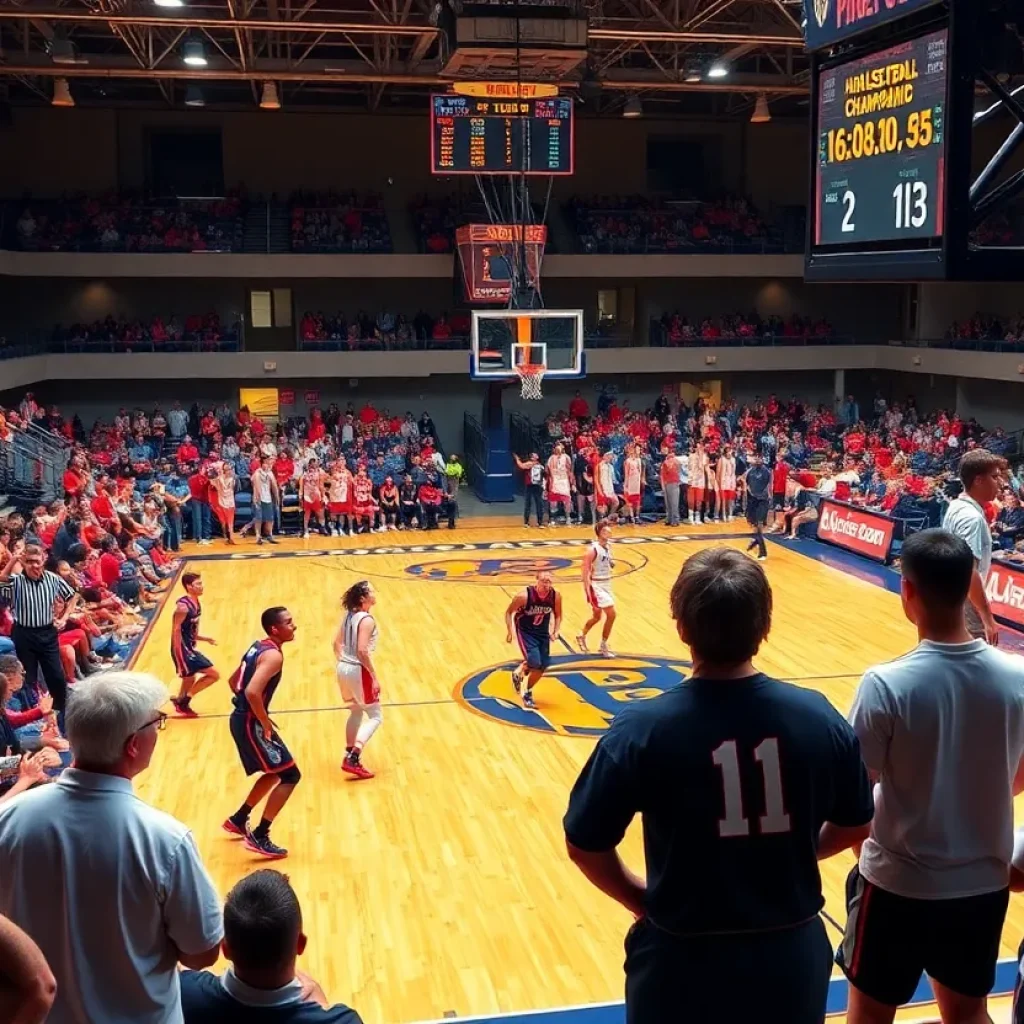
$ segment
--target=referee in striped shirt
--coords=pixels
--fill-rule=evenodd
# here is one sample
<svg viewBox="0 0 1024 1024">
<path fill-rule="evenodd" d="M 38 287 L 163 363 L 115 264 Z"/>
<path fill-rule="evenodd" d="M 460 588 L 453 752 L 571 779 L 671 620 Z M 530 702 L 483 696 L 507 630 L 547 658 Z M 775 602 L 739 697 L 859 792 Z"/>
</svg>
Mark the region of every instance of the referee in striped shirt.
<svg viewBox="0 0 1024 1024">
<path fill-rule="evenodd" d="M 61 723 L 66 703 L 67 685 L 59 651 L 58 634 L 55 618 L 63 620 L 76 608 L 81 598 L 67 582 L 53 572 L 44 570 L 44 550 L 37 544 L 29 544 L 21 550 L 17 544 L 12 555 L 0 572 L 0 595 L 10 601 L 14 622 L 11 638 L 15 646 L 15 651 L 25 670 L 27 680 L 33 684 L 41 672 Z"/>
</svg>

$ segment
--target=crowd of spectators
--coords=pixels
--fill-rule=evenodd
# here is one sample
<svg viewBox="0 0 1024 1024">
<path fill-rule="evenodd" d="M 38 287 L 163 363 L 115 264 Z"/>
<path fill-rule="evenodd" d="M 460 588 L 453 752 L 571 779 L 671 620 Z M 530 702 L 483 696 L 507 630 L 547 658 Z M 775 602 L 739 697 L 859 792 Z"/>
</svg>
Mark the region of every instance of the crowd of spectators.
<svg viewBox="0 0 1024 1024">
<path fill-rule="evenodd" d="M 76 323 L 69 326 L 58 325 L 53 329 L 52 342 L 57 349 L 74 352 L 100 348 L 122 351 L 145 350 L 168 351 L 189 351 L 197 349 L 236 351 L 241 341 L 242 331 L 241 319 L 237 317 L 229 324 L 223 324 L 220 315 L 213 309 L 204 314 L 189 314 L 183 318 L 172 312 L 168 317 L 158 314 L 148 320 L 111 315 L 91 323 Z"/>
<path fill-rule="evenodd" d="M 735 475 L 740 479 L 736 512 L 743 506 L 742 475 L 757 452 L 773 470 L 774 529 L 795 538 L 802 524 L 812 530 L 821 497 L 834 497 L 890 514 L 909 530 L 939 525 L 945 504 L 960 491 L 955 469 L 963 453 L 980 446 L 1005 456 L 1014 452 L 1014 441 L 999 427 L 987 430 L 973 420 L 965 420 L 947 411 L 921 414 L 913 398 L 890 404 L 879 393 L 866 416 L 851 396 L 834 409 L 824 405 L 811 406 L 793 395 L 787 402 L 773 395 L 742 405 L 730 400 L 715 408 L 701 398 L 691 407 L 665 393 L 642 412 L 607 390 L 601 393 L 595 415 L 579 393 L 567 409 L 547 416 L 543 431 L 547 446 L 562 442 L 573 452 L 576 493 L 592 495 L 597 461 L 611 459 L 620 494 L 626 451 L 634 446 L 644 460 L 644 507 L 653 512 L 661 507 L 662 466 L 672 456 L 678 461 L 682 508 L 687 508 L 687 489 L 693 483 L 706 493 L 695 521 L 723 520 L 731 510 L 722 499 L 717 467 L 724 452 L 736 459 Z M 1017 478 L 1012 476 L 1004 493 L 988 511 L 1002 548 L 1024 547 L 1024 517 Z M 677 510 L 666 510 L 670 522 Z"/>
<path fill-rule="evenodd" d="M 1010 348 L 1014 350 L 1024 350 L 1024 316 L 1009 318 L 977 313 L 972 317 L 962 321 L 955 321 L 946 333 L 946 339 L 955 347 L 989 347 Z"/>
<path fill-rule="evenodd" d="M 372 317 L 364 310 L 360 310 L 350 320 L 342 310 L 334 314 L 325 314 L 321 311 L 307 311 L 300 320 L 300 342 L 303 348 L 316 349 L 365 349 L 374 350 L 467 348 L 470 332 L 470 316 L 464 311 L 457 311 L 451 315 L 446 311 L 435 317 L 421 310 L 411 317 L 382 310 Z"/>
<path fill-rule="evenodd" d="M 619 254 L 669 253 L 709 251 L 764 251 L 780 249 L 771 231 L 749 200 L 739 197 L 730 197 L 708 202 L 659 200 L 640 195 L 575 197 L 567 204 L 567 214 L 585 252 Z"/>
<path fill-rule="evenodd" d="M 768 342 L 778 339 L 828 339 L 834 337 L 834 328 L 826 318 L 802 317 L 794 313 L 785 318 L 775 315 L 763 318 L 754 313 L 748 315 L 730 314 L 717 318 L 708 317 L 692 322 L 678 311 L 664 313 L 659 319 L 652 319 L 650 326 L 651 345 L 666 346 L 718 344 L 733 342 L 752 344 L 762 340 Z"/>
<path fill-rule="evenodd" d="M 292 194 L 290 201 L 291 241 L 293 251 L 313 253 L 392 253 L 391 231 L 381 196 L 372 194 L 298 191 Z"/>
<path fill-rule="evenodd" d="M 150 197 L 127 193 L 108 193 L 95 197 L 78 195 L 52 200 L 24 200 L 15 216 L 15 242 L 20 249 L 34 251 L 188 252 L 240 250 L 243 237 L 244 203 L 239 193 L 232 193 L 222 198 L 203 200 Z"/>
<path fill-rule="evenodd" d="M 77 415 L 68 421 L 55 406 L 43 407 L 30 392 L 17 410 L 0 410 L 0 440 L 27 422 L 60 435 L 73 449 L 63 482 L 66 499 L 36 514 L 67 519 L 97 565 L 111 537 L 121 547 L 111 555 L 137 563 L 138 571 L 127 572 L 133 582 L 119 590 L 133 604 L 149 605 L 151 592 L 159 589 L 163 569 L 186 536 L 199 543 L 209 543 L 216 527 L 232 543 L 236 520 L 243 535 L 256 525 L 250 518 L 253 473 L 265 462 L 276 481 L 275 532 L 290 528 L 289 513 L 295 513 L 295 532 L 320 525 L 323 533 L 349 534 L 413 527 L 435 528 L 441 518 L 454 528 L 464 470 L 456 455 L 444 458 L 430 414 L 397 416 L 368 402 L 357 410 L 351 402 L 344 411 L 334 402 L 323 411 L 317 406 L 306 416 L 291 416 L 274 430 L 244 407 L 236 410 L 224 403 L 214 408 L 194 404 L 187 412 L 177 401 L 169 411 L 121 408 L 111 422 L 97 420 L 88 431 Z M 341 487 L 346 497 L 333 502 L 331 476 L 347 474 L 346 482 L 366 477 L 368 497 L 357 511 L 353 504 L 352 486 Z M 13 516 L 8 519 L 13 541 L 35 525 Z M 305 476 L 312 460 L 323 473 L 313 501 L 310 481 Z M 387 498 L 393 486 L 400 498 L 390 517 Z M 322 504 L 312 522 L 307 505 Z M 111 562 L 109 583 L 118 579 Z"/>
</svg>

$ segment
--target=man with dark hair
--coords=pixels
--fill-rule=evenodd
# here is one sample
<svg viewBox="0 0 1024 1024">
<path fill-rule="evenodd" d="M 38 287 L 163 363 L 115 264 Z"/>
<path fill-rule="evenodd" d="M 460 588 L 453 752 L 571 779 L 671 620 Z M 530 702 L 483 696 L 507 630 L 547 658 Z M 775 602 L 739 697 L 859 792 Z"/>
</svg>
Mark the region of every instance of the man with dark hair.
<svg viewBox="0 0 1024 1024">
<path fill-rule="evenodd" d="M 751 457 L 751 465 L 742 477 L 747 491 L 747 521 L 755 530 L 755 537 L 748 546 L 747 551 L 757 548 L 757 558 L 762 561 L 767 559 L 767 549 L 764 539 L 763 530 L 766 524 L 771 501 L 770 492 L 772 473 L 764 464 L 763 458 L 759 452 L 754 452 Z"/>
<path fill-rule="evenodd" d="M 229 681 L 233 695 L 233 710 L 229 721 L 231 733 L 246 775 L 260 774 L 240 808 L 223 822 L 222 828 L 231 835 L 243 838 L 246 849 L 270 859 L 279 859 L 287 856 L 288 851 L 272 842 L 269 835 L 271 824 L 287 802 L 302 776 L 293 757 L 269 716 L 269 708 L 283 672 L 283 645 L 294 639 L 297 628 L 289 611 L 279 605 L 262 612 L 261 625 L 266 637 L 251 644 Z M 266 797 L 266 802 L 261 819 L 256 828 L 249 830 L 249 818 L 253 810 Z"/>
<path fill-rule="evenodd" d="M 991 612 L 985 587 L 991 567 L 992 553 L 992 535 L 983 506 L 995 500 L 1001 489 L 1008 462 L 1002 457 L 983 449 L 973 449 L 964 455 L 960 463 L 960 478 L 964 488 L 963 493 L 950 503 L 943 520 L 942 528 L 963 539 L 973 553 L 977 568 L 972 577 L 966 615 L 967 627 L 973 637 L 982 638 L 994 645 L 998 644 L 998 627 Z"/>
<path fill-rule="evenodd" d="M 878 809 L 847 885 L 848 913 L 846 936 L 836 959 L 850 980 L 849 1024 L 886 1024 L 913 994 L 923 971 L 929 975 L 945 1024 L 972 1024 L 988 1020 L 985 997 L 992 987 L 1008 897 L 1009 870 L 1013 847 L 1013 795 L 1024 787 L 1024 661 L 971 636 L 965 621 L 965 606 L 978 574 L 976 555 L 964 540 L 943 530 L 928 530 L 912 535 L 903 546 L 901 595 L 905 616 L 916 626 L 920 642 L 908 655 L 868 670 L 858 687 L 850 717 L 868 768 L 879 785 Z"/>
<path fill-rule="evenodd" d="M 817 861 L 850 847 L 874 811 L 871 790 L 852 729 L 820 693 L 778 682 L 757 671 L 751 663 L 771 627 L 772 594 L 764 569 L 735 549 L 707 548 L 687 560 L 671 592 L 671 611 L 680 640 L 691 650 L 694 676 L 657 698 L 634 703 L 619 714 L 597 745 L 574 788 L 564 823 L 570 857 L 594 885 L 638 917 L 626 940 L 626 999 L 629 1024 L 761 1019 L 769 1006 L 772 1019 L 792 1024 L 819 1024 L 825 1014 L 832 950 L 818 914 L 824 904 Z M 643 813 L 647 882 L 626 869 L 616 850 L 636 813 Z"/>
<path fill-rule="evenodd" d="M 358 1013 L 343 1004 L 329 1005 L 319 984 L 296 968 L 296 958 L 304 952 L 307 944 L 299 901 L 285 874 L 265 868 L 246 876 L 230 891 L 225 902 L 223 954 L 232 964 L 220 977 L 206 971 L 186 971 L 181 974 L 182 1007 L 185 1024 L 239 1024 L 257 1019 L 265 1024 L 362 1024 Z"/>
<path fill-rule="evenodd" d="M 199 716 L 191 706 L 191 699 L 200 692 L 217 682 L 220 676 L 210 659 L 198 651 L 196 645 L 200 641 L 215 645 L 215 639 L 200 635 L 199 628 L 202 609 L 200 599 L 204 591 L 204 584 L 201 574 L 194 572 L 185 572 L 181 579 L 185 594 L 176 601 L 171 628 L 171 653 L 176 673 L 181 681 L 178 695 L 169 698 L 179 716 L 193 718 Z"/>
</svg>

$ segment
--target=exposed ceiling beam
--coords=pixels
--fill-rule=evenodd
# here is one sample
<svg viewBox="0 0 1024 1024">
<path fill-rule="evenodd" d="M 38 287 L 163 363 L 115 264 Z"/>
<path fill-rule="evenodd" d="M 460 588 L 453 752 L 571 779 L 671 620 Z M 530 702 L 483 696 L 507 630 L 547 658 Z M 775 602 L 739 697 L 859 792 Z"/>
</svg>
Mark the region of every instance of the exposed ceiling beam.
<svg viewBox="0 0 1024 1024">
<path fill-rule="evenodd" d="M 781 47 L 804 46 L 802 37 L 791 35 L 704 31 L 677 31 L 642 29 L 589 28 L 588 33 L 589 40 L 633 40 L 641 42 L 667 42 L 736 45 L 750 45 L 760 47 Z"/>
</svg>

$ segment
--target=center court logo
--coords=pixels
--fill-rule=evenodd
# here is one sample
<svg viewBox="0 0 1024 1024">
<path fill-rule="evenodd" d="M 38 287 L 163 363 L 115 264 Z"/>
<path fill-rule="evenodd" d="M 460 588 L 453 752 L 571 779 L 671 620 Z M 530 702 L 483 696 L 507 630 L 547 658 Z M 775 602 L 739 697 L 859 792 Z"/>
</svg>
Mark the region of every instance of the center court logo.
<svg viewBox="0 0 1024 1024">
<path fill-rule="evenodd" d="M 454 689 L 454 698 L 471 712 L 501 723 L 553 734 L 571 736 L 599 736 L 607 731 L 616 715 L 631 703 L 656 697 L 683 681 L 690 673 L 691 663 L 680 659 L 624 655 L 611 659 L 593 655 L 572 654 L 553 657 L 551 666 L 536 690 L 537 712 L 524 709 L 512 686 L 510 673 L 518 662 L 510 661 L 481 670 L 462 680 Z"/>
<path fill-rule="evenodd" d="M 465 558 L 445 559 L 414 564 L 405 569 L 406 575 L 425 580 L 516 586 L 526 586 L 533 583 L 537 574 L 543 571 L 551 574 L 555 583 L 579 582 L 582 578 L 583 555 L 564 557 L 496 557 L 480 559 Z M 633 549 L 624 554 L 616 548 L 612 575 L 619 578 L 646 566 L 647 558 Z"/>
</svg>

